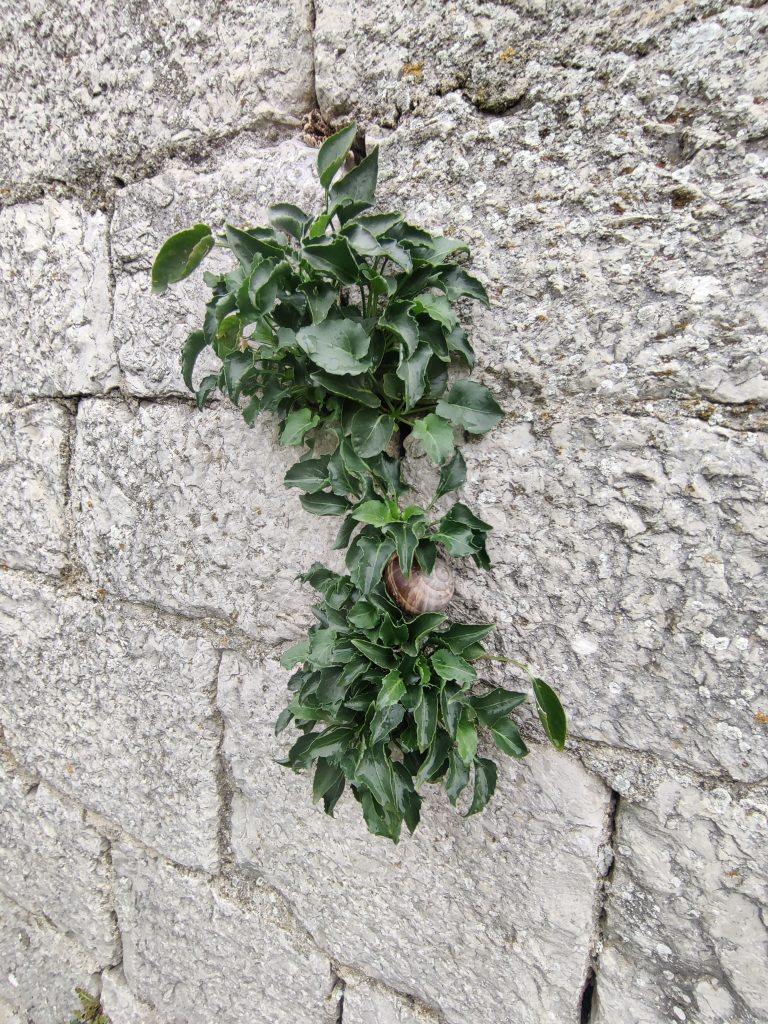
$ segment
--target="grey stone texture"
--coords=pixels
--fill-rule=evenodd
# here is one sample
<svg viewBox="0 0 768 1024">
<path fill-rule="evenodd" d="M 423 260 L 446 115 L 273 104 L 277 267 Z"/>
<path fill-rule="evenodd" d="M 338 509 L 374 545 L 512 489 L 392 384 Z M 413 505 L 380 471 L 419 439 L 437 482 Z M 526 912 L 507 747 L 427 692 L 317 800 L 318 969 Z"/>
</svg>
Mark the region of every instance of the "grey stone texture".
<svg viewBox="0 0 768 1024">
<path fill-rule="evenodd" d="M 280 447 L 272 421 L 265 417 L 251 430 L 232 406 L 219 405 L 202 412 L 181 404 L 142 403 L 135 407 L 96 400 L 80 405 L 76 450 L 74 496 L 77 551 L 92 580 L 110 592 L 133 601 L 149 602 L 187 614 L 217 616 L 269 645 L 298 639 L 310 622 L 309 597 L 294 584 L 294 578 L 314 561 L 328 558 L 339 523 L 303 512 L 295 495 L 283 488 L 283 477 L 302 450 Z"/>
<path fill-rule="evenodd" d="M 668 776 L 648 799 L 621 808 L 616 843 L 616 866 L 610 883 L 605 936 L 597 982 L 597 1011 L 594 1024 L 610 1024 L 624 1020 L 639 1024 L 673 1021 L 718 1024 L 733 1021 L 756 1024 L 765 1020 L 765 979 L 768 974 L 768 930 L 765 923 L 765 908 L 768 897 L 768 792 L 764 789 L 739 796 L 720 785 L 703 789 L 696 781 Z"/>
<path fill-rule="evenodd" d="M 344 988 L 343 1019 L 344 1024 L 435 1024 L 439 1020 L 438 1016 L 425 1007 L 415 1005 L 413 1000 L 398 995 L 359 978 L 347 980 Z"/>
<path fill-rule="evenodd" d="M 217 751 L 221 731 L 213 712 L 212 695 L 219 656 L 211 641 L 174 629 L 156 615 L 122 609 L 98 594 L 71 597 L 43 584 L 0 573 L 0 629 L 4 666 L 0 714 L 7 744 L 24 767 L 35 772 L 69 796 L 121 825 L 126 831 L 184 864 L 212 870 L 218 865 L 219 781 Z"/>
<path fill-rule="evenodd" d="M 209 1024 L 214 1020 L 236 1024 L 251 1024 L 258 1019 L 269 1020 L 271 1024 L 323 1024 L 335 1020 L 330 964 L 297 927 L 283 900 L 268 887 L 215 881 L 183 871 L 130 845 L 118 845 L 113 855 L 118 881 L 118 914 L 124 946 L 124 973 L 132 990 L 151 1002 L 165 1024 Z"/>
<path fill-rule="evenodd" d="M 612 0 L 370 0 L 101 5 L 11 1 L 0 30 L 0 742 L 0 1024 L 65 1024 L 76 1008 L 75 986 L 99 993 L 114 1024 L 759 1024 L 765 1021 L 768 760 L 765 598 L 768 395 L 765 261 L 768 110 L 767 6 L 757 0 L 661 0 L 621 5 Z M 495 802 L 470 820 L 430 792 L 419 831 L 395 848 L 368 835 L 348 794 L 331 821 L 311 804 L 308 782 L 273 763 L 289 740 L 271 732 L 287 690 L 278 654 L 310 624 L 312 594 L 292 579 L 318 558 L 338 567 L 334 522 L 308 516 L 281 480 L 299 452 L 280 447 L 268 416 L 251 429 L 223 398 L 197 413 L 179 375 L 179 347 L 202 318 L 201 273 L 159 298 L 149 294 L 151 260 L 167 235 L 193 223 L 257 225 L 271 202 L 290 201 L 315 210 L 320 202 L 301 122 L 316 102 L 337 127 L 356 116 L 380 151 L 380 205 L 466 241 L 493 306 L 461 309 L 478 354 L 477 371 L 507 412 L 491 435 L 462 439 L 469 473 L 460 497 L 493 525 L 490 575 L 460 564 L 455 615 L 498 621 L 494 650 L 532 662 L 562 693 L 573 737 L 562 756 L 543 748 L 536 716 L 522 715 L 532 754 L 525 763 L 504 762 Z M 424 495 L 435 479 L 417 443 L 406 441 L 408 475 Z M 494 666 L 486 677 L 515 687 L 516 675 Z M 597 979 L 591 1009 L 581 998 L 593 970 Z"/>
<path fill-rule="evenodd" d="M 0 758 L 0 806 L 4 809 L 0 833 L 0 889 L 35 915 L 43 915 L 58 928 L 75 936 L 81 945 L 104 963 L 119 961 L 119 943 L 111 905 L 111 883 L 107 841 L 91 826 L 84 823 L 81 807 L 60 796 L 45 784 L 19 774 L 8 758 Z"/>
<path fill-rule="evenodd" d="M 764 610 L 764 569 L 768 552 L 768 448 L 765 435 L 713 427 L 685 417 L 669 424 L 649 415 L 587 415 L 576 406 L 548 406 L 527 413 L 518 402 L 505 423 L 487 437 L 464 447 L 469 475 L 461 497 L 494 528 L 488 545 L 493 564 L 491 575 L 475 570 L 468 559 L 458 578 L 459 607 L 478 620 L 498 622 L 497 652 L 533 661 L 567 697 L 573 734 L 642 751 L 710 773 L 726 772 L 733 778 L 757 782 L 768 773 L 768 749 L 760 713 L 768 704 L 763 667 L 768 657 Z M 408 471 L 423 493 L 432 495 L 435 474 L 414 442 Z"/>
<path fill-rule="evenodd" d="M 0 167 L 0 186 L 7 195 L 20 187 L 48 181 L 78 181 L 99 175 L 130 175 L 175 147 L 192 146 L 258 124 L 280 121 L 293 122 L 312 105 L 311 10 L 309 0 L 237 0 L 223 8 L 195 0 L 182 4 L 123 4 L 115 0 L 48 6 L 23 0 L 12 0 L 5 8 L 0 83 L 3 146 Z"/>
<path fill-rule="evenodd" d="M 576 1019 L 578 994 L 586 971 L 591 933 L 591 913 L 608 792 L 572 758 L 536 749 L 528 764 L 502 763 L 496 798 L 483 815 L 465 820 L 439 795 L 426 797 L 420 829 L 396 848 L 368 835 L 352 796 L 344 798 L 333 821 L 312 805 L 306 778 L 292 775 L 274 763 L 288 742 L 274 740 L 273 723 L 283 699 L 285 674 L 273 660 L 254 665 L 229 652 L 223 656 L 218 695 L 225 722 L 224 754 L 230 766 L 235 789 L 232 807 L 232 846 L 236 862 L 276 886 L 291 902 L 300 921 L 332 958 L 375 977 L 403 995 L 414 995 L 453 1024 L 523 1024 Z"/>
<path fill-rule="evenodd" d="M 0 893 L 0 1021 L 5 1011 L 10 1024 L 60 1024 L 71 1019 L 78 1006 L 75 988 L 81 987 L 90 992 L 98 991 L 98 973 L 100 966 L 98 958 L 84 950 L 64 933 L 53 928 L 44 917 L 30 914 Z"/>
<path fill-rule="evenodd" d="M 110 234 L 115 281 L 114 332 L 127 391 L 140 396 L 189 395 L 180 373 L 180 350 L 190 331 L 201 329 L 203 308 L 211 293 L 203 283 L 202 270 L 221 271 L 233 268 L 232 253 L 214 251 L 196 273 L 158 298 L 150 293 L 150 275 L 152 260 L 166 238 L 194 223 L 207 223 L 218 233 L 227 222 L 243 227 L 266 223 L 266 205 L 287 200 L 308 209 L 318 208 L 321 194 L 314 169 L 317 152 L 294 138 L 268 147 L 262 138 L 245 135 L 225 147 L 215 160 L 193 168 L 178 163 L 154 177 L 122 190 L 117 198 Z M 203 354 L 195 369 L 195 381 L 221 365 L 211 352 Z"/>
<path fill-rule="evenodd" d="M 107 243 L 107 219 L 103 212 L 88 213 L 80 203 L 47 197 L 42 202 L 21 204 L 0 210 L 0 345 L 4 354 L 0 366 L 0 393 L 5 395 L 52 396 L 103 393 L 119 383 L 111 331 L 111 305 Z"/>
<path fill-rule="evenodd" d="M 0 495 L 0 565 L 16 569 L 30 569 L 57 576 L 67 565 L 69 541 L 66 509 L 68 489 L 67 475 L 69 455 L 69 415 L 65 409 L 53 403 L 35 402 L 20 406 L 0 402 L 0 469 L 3 485 Z"/>
</svg>

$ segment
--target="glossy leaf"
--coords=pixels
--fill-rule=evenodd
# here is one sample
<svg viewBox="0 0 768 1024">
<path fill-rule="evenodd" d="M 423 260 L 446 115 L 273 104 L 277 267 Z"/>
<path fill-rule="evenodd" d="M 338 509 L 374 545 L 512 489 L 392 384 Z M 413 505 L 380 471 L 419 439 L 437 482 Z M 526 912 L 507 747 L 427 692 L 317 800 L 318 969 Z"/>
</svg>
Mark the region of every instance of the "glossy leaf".
<svg viewBox="0 0 768 1024">
<path fill-rule="evenodd" d="M 328 191 L 335 175 L 343 164 L 353 144 L 357 131 L 357 125 L 352 123 L 334 134 L 324 141 L 318 153 L 317 162 L 318 177 L 323 188 Z"/>
<path fill-rule="evenodd" d="M 476 671 L 471 665 L 459 656 L 449 651 L 439 650 L 431 656 L 431 662 L 434 670 L 441 679 L 448 680 L 454 680 L 463 684 L 467 684 L 476 678 Z"/>
<path fill-rule="evenodd" d="M 476 754 L 478 742 L 477 732 L 474 717 L 469 709 L 465 707 L 461 712 L 458 722 L 456 739 L 458 755 L 465 765 L 470 766 Z"/>
<path fill-rule="evenodd" d="M 355 167 L 354 167 L 343 177 L 337 180 L 330 190 L 329 196 L 330 210 L 336 210 L 349 203 L 354 203 L 358 210 L 374 204 L 375 200 L 375 192 L 378 175 L 378 146 Z"/>
<path fill-rule="evenodd" d="M 378 455 L 388 444 L 395 427 L 395 422 L 392 416 L 369 409 L 360 409 L 352 418 L 351 441 L 355 452 L 362 458 L 368 458 Z"/>
<path fill-rule="evenodd" d="M 167 290 L 168 285 L 184 279 L 192 273 L 214 246 L 215 242 L 210 228 L 203 224 L 198 224 L 193 227 L 173 235 L 162 245 L 153 263 L 151 279 L 152 293 L 159 295 Z"/>
<path fill-rule="evenodd" d="M 455 805 L 459 796 L 466 787 L 469 781 L 469 769 L 455 750 L 451 750 L 449 754 L 449 765 L 444 784 L 448 796 L 451 803 Z"/>
<path fill-rule="evenodd" d="M 322 491 L 313 493 L 301 494 L 299 499 L 302 506 L 306 511 L 319 516 L 339 516 L 348 511 L 351 506 L 349 501 L 345 497 Z"/>
<path fill-rule="evenodd" d="M 533 678 L 533 687 L 539 716 L 546 734 L 556 749 L 563 751 L 567 736 L 567 725 L 565 713 L 557 695 L 547 683 L 538 678 Z"/>
<path fill-rule="evenodd" d="M 474 695 L 470 698 L 472 706 L 482 724 L 489 727 L 496 723 L 500 718 L 505 718 L 515 709 L 527 700 L 527 694 L 508 690 L 500 687 L 496 687 L 487 693 L 479 696 Z"/>
<path fill-rule="evenodd" d="M 286 488 L 296 487 L 308 493 L 313 493 L 324 488 L 328 485 L 328 474 L 327 469 L 328 459 L 325 457 L 321 459 L 309 459 L 295 463 L 286 473 L 284 479 L 284 484 Z"/>
<path fill-rule="evenodd" d="M 436 411 L 439 415 L 472 433 L 481 434 L 491 429 L 499 423 L 503 417 L 503 411 L 487 389 L 481 385 L 469 380 L 462 380 L 455 383 L 446 397 L 437 404 Z"/>
<path fill-rule="evenodd" d="M 497 781 L 497 769 L 495 763 L 489 759 L 481 758 L 476 758 L 474 762 L 475 773 L 474 778 L 474 789 L 472 803 L 465 816 L 471 816 L 483 810 L 495 793 Z"/>
<path fill-rule="evenodd" d="M 319 424 L 319 417 L 306 408 L 302 408 L 291 413 L 286 418 L 281 432 L 280 441 L 281 445 L 289 446 L 302 444 L 307 433 Z"/>
<path fill-rule="evenodd" d="M 455 455 L 449 462 L 442 466 L 438 486 L 435 495 L 435 501 L 446 494 L 459 488 L 466 482 L 466 466 L 464 458 L 460 451 L 456 451 Z"/>
<path fill-rule="evenodd" d="M 366 370 L 370 365 L 368 354 L 371 338 L 362 326 L 348 320 L 326 320 L 319 324 L 315 324 L 303 328 L 297 332 L 296 341 L 303 351 L 322 369 L 334 375 L 356 375 Z"/>
<path fill-rule="evenodd" d="M 525 757 L 528 753 L 528 749 L 522 738 L 516 725 L 510 719 L 499 719 L 491 723 L 489 727 L 495 741 L 500 750 L 511 757 L 520 758 Z"/>
<path fill-rule="evenodd" d="M 208 345 L 208 343 L 202 330 L 190 333 L 182 349 L 181 362 L 182 376 L 185 384 L 190 391 L 195 391 L 192 381 L 192 375 L 195 363 L 199 355 Z"/>
</svg>

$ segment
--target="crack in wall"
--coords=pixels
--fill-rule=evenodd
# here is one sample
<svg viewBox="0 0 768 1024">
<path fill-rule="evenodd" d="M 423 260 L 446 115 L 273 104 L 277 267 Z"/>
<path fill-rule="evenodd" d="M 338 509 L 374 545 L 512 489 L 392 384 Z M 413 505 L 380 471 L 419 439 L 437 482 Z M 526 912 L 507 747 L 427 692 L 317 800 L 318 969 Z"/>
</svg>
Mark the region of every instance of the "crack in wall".
<svg viewBox="0 0 768 1024">
<path fill-rule="evenodd" d="M 592 929 L 588 962 L 578 1004 L 578 1016 L 579 1024 L 592 1024 L 594 1012 L 596 1008 L 595 997 L 597 990 L 600 957 L 602 952 L 605 938 L 607 911 L 607 902 L 610 889 L 610 881 L 615 868 L 617 851 L 617 825 L 620 800 L 620 795 L 615 789 L 611 791 L 606 813 L 603 835 L 600 847 L 597 882 L 593 904 Z"/>
</svg>

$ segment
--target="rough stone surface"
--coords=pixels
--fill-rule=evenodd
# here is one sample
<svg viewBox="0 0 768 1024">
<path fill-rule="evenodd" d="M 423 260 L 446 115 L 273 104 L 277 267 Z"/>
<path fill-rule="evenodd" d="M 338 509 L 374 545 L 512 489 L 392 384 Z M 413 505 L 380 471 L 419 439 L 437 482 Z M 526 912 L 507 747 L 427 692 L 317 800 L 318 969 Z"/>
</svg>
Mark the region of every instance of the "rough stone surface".
<svg viewBox="0 0 768 1024">
<path fill-rule="evenodd" d="M 115 849 L 114 864 L 118 879 L 118 916 L 124 943 L 124 972 L 131 990 L 152 1002 L 165 1024 L 209 1024 L 213 1019 L 233 1024 L 253 1024 L 255 1014 L 262 1014 L 273 1024 L 321 1024 L 332 1016 L 330 964 L 301 930 L 297 929 L 281 898 L 265 886 L 251 887 L 219 881 L 210 885 L 206 878 L 181 872 L 164 861 L 123 844 Z"/>
<path fill-rule="evenodd" d="M 768 13 L 736 6 L 691 23 L 693 4 L 658 4 L 646 15 L 605 3 L 602 21 L 590 5 L 552 5 L 548 19 L 531 5 L 461 4 L 447 14 L 440 0 L 425 0 L 407 9 L 381 1 L 350 17 L 347 3 L 321 3 L 318 18 L 318 95 L 335 111 L 335 94 L 370 114 L 369 141 L 382 138 L 382 202 L 397 204 L 419 222 L 459 235 L 472 246 L 473 264 L 495 300 L 491 310 L 475 309 L 471 316 L 481 369 L 494 374 L 506 390 L 544 396 L 585 392 L 625 403 L 675 396 L 710 417 L 722 402 L 740 417 L 758 416 L 749 403 L 768 399 L 767 355 L 761 341 L 768 319 L 765 284 L 758 268 L 765 259 L 766 109 L 762 104 L 768 74 L 760 41 Z M 525 98 L 511 117 L 488 117 L 487 101 L 521 89 Z"/>
<path fill-rule="evenodd" d="M 130 600 L 148 601 L 190 614 L 221 616 L 269 645 L 297 639 L 310 620 L 310 596 L 299 591 L 293 579 L 318 559 L 326 560 L 339 525 L 336 519 L 320 519 L 302 511 L 296 496 L 283 488 L 283 477 L 301 451 L 278 446 L 273 423 L 265 416 L 250 430 L 236 410 L 222 405 L 202 412 L 180 404 L 143 404 L 135 408 L 97 401 L 80 405 L 75 463 L 75 500 L 78 552 L 94 583 Z"/>
<path fill-rule="evenodd" d="M 0 806 L 4 809 L 0 833 L 0 888 L 10 897 L 18 900 L 33 914 L 43 915 L 61 930 L 72 933 L 81 945 L 106 964 L 119 958 L 119 943 L 111 909 L 111 882 L 108 858 L 108 843 L 91 827 L 83 823 L 80 807 L 63 799 L 46 785 L 11 770 L 7 759 L 0 758 Z"/>
<path fill-rule="evenodd" d="M 173 165 L 161 174 L 123 190 L 118 197 L 111 231 L 112 253 L 115 277 L 115 337 L 127 389 L 137 395 L 189 394 L 181 378 L 179 353 L 188 333 L 201 327 L 205 304 L 211 292 L 203 283 L 202 270 L 170 288 L 160 299 L 150 293 L 151 264 L 160 246 L 170 235 L 195 223 L 207 223 L 218 233 L 227 221 L 243 227 L 267 223 L 265 207 L 271 203 L 289 201 L 309 210 L 319 207 L 320 192 L 314 169 L 317 151 L 293 140 L 268 147 L 261 138 L 243 136 L 199 169 Z M 203 269 L 223 271 L 233 268 L 232 253 L 214 251 L 205 261 Z M 211 351 L 200 357 L 195 372 L 196 380 L 221 366 Z"/>
<path fill-rule="evenodd" d="M 496 798 L 482 816 L 466 820 L 439 795 L 427 797 L 418 831 L 395 848 L 368 835 L 355 802 L 347 796 L 332 820 L 311 804 L 306 778 L 292 775 L 273 762 L 286 744 L 273 739 L 273 722 L 284 699 L 285 675 L 273 661 L 253 666 L 233 654 L 223 656 L 218 695 L 225 721 L 224 751 L 234 780 L 232 843 L 236 862 L 266 878 L 290 899 L 298 916 L 322 948 L 340 962 L 362 970 L 406 995 L 414 994 L 453 1024 L 543 1024 L 575 1019 L 577 1001 L 586 968 L 591 927 L 591 911 L 607 792 L 571 758 L 537 749 L 527 765 L 502 763 Z"/>
<path fill-rule="evenodd" d="M 494 564 L 490 576 L 467 565 L 459 580 L 459 601 L 470 615 L 499 623 L 499 652 L 534 660 L 565 695 L 575 735 L 655 753 L 709 772 L 725 771 L 736 779 L 759 780 L 768 773 L 768 750 L 760 717 L 768 705 L 763 668 L 768 654 L 764 621 L 763 567 L 768 555 L 768 447 L 764 435 L 713 428 L 690 418 L 669 425 L 649 416 L 583 416 L 555 406 L 520 419 L 516 414 L 484 440 L 464 447 L 469 474 L 462 498 L 495 528 L 488 546 Z M 410 460 L 411 476 L 425 490 L 432 475 L 423 456 Z"/>
<path fill-rule="evenodd" d="M 67 937 L 50 926 L 44 918 L 31 915 L 0 894 L 0 1021 L 4 1002 L 9 1008 L 8 1013 L 11 1024 L 26 1023 L 25 1010 L 30 1024 L 59 1024 L 70 1019 L 78 1004 L 74 988 L 81 987 L 92 992 L 98 990 L 99 961 Z"/>
<path fill-rule="evenodd" d="M 119 383 L 111 331 L 111 308 L 106 216 L 101 211 L 89 215 L 79 203 L 46 198 L 43 202 L 22 204 L 0 210 L 0 345 L 4 354 L 0 366 L 0 394 L 46 396 L 92 394 L 105 392 Z"/>
<path fill-rule="evenodd" d="M 610 1024 L 622 1020 L 645 1024 L 676 1020 L 708 1024 L 737 1021 L 741 1024 L 759 1024 L 765 1020 L 765 979 L 768 974 L 768 929 L 765 922 L 768 881 L 765 851 L 768 847 L 768 793 L 764 790 L 739 797 L 723 787 L 704 789 L 694 781 L 669 776 L 648 801 L 620 805 L 616 846 L 616 867 L 610 883 L 604 951 L 599 961 L 596 1024 Z"/>
<path fill-rule="evenodd" d="M 102 976 L 101 1005 L 105 1014 L 110 1018 L 110 1024 L 161 1024 L 154 1010 L 135 997 L 128 987 L 122 967 L 118 967 L 104 972 Z"/>
<path fill-rule="evenodd" d="M 14 0 L 6 8 L 0 52 L 0 87 L 3 134 L 0 186 L 7 194 L 20 186 L 42 180 L 77 181 L 97 172 L 127 175 L 171 147 L 197 144 L 264 121 L 294 121 L 313 103 L 309 0 L 235 2 L 222 9 L 202 2 L 128 5 L 113 1 L 53 6 Z"/>
<path fill-rule="evenodd" d="M 380 987 L 375 986 L 361 979 L 356 978 L 347 981 L 344 989 L 343 1018 L 344 1024 L 435 1024 L 439 1020 L 438 1016 L 425 1007 L 415 1005 L 413 1001 Z"/>
<path fill-rule="evenodd" d="M 20 408 L 0 402 L 0 472 L 3 481 L 0 504 L 0 564 L 14 568 L 35 569 L 48 574 L 57 575 L 66 565 L 68 554 L 68 528 L 66 519 L 69 424 L 66 410 L 51 403 L 32 403 Z"/>
<path fill-rule="evenodd" d="M 134 613 L 97 598 L 69 597 L 6 572 L 0 575 L 0 636 L 5 659 L 0 718 L 9 748 L 28 769 L 37 772 L 70 796 L 121 825 L 125 830 L 184 864 L 213 869 L 218 861 L 218 816 L 219 802 L 217 748 L 221 732 L 212 711 L 211 695 L 219 656 L 209 640 L 184 635 L 154 615 Z"/>
</svg>

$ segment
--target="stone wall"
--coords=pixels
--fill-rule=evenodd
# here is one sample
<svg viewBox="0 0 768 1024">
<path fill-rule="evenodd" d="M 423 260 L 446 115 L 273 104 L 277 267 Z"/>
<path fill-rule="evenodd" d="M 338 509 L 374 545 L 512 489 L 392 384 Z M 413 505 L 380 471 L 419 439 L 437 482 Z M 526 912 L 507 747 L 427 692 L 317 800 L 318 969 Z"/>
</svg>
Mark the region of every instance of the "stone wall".
<svg viewBox="0 0 768 1024">
<path fill-rule="evenodd" d="M 234 0 L 226 4 L 8 0 L 0 17 L 0 466 L 0 1024 L 67 1024 L 79 985 L 100 996 L 114 1024 L 755 1024 L 766 1020 L 768 837 L 765 581 L 768 389 L 765 373 L 768 146 L 768 8 L 725 0 L 367 0 Z M 150 261 L 167 234 L 195 222 L 258 222 L 270 201 L 319 205 L 301 121 L 315 107 L 337 124 L 356 116 L 381 149 L 381 197 L 419 222 L 466 239 L 493 306 L 467 312 L 483 380 L 508 412 L 503 425 L 467 446 L 466 500 L 492 523 L 493 572 L 463 571 L 456 607 L 500 622 L 499 649 L 533 662 L 564 696 L 573 734 L 562 756 L 544 748 L 531 728 L 529 760 L 504 764 L 496 799 L 484 814 L 465 821 L 438 795 L 427 797 L 423 826 L 397 847 L 369 836 L 348 801 L 331 821 L 312 805 L 306 780 L 278 768 L 272 725 L 286 688 L 278 656 L 310 623 L 309 599 L 291 580 L 329 550 L 333 527 L 305 514 L 281 481 L 290 460 L 266 418 L 252 428 L 224 401 L 198 414 L 179 377 L 179 345 L 200 315 L 201 282 L 194 278 L 159 301 L 149 296 Z M 418 487 L 429 471 L 416 445 L 409 445 L 409 475 Z"/>
</svg>

